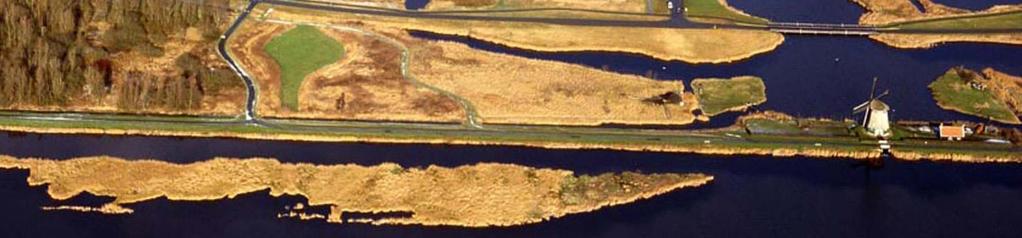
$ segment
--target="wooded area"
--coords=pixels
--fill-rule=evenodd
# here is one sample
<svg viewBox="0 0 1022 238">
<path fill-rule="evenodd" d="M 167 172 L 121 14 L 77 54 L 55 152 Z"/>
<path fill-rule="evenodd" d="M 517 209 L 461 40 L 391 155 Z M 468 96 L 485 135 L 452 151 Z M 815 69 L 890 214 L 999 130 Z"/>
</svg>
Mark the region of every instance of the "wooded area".
<svg viewBox="0 0 1022 238">
<path fill-rule="evenodd" d="M 197 50 L 178 56 L 171 74 L 156 72 L 126 72 L 118 66 L 125 63 L 110 59 L 116 53 L 137 52 L 147 57 L 159 57 L 165 54 L 159 46 L 175 35 L 183 35 L 186 28 L 193 27 L 200 31 L 203 51 L 209 53 L 229 19 L 228 0 L 5 0 L 0 3 L 0 45 L 3 50 L 0 54 L 0 106 L 8 107 L 12 105 L 43 106 L 62 105 L 97 100 L 114 91 L 118 92 L 118 107 L 129 111 L 141 107 L 155 106 L 185 109 L 197 107 L 202 95 L 229 87 L 243 87 L 239 79 L 225 67 L 208 67 Z"/>
</svg>

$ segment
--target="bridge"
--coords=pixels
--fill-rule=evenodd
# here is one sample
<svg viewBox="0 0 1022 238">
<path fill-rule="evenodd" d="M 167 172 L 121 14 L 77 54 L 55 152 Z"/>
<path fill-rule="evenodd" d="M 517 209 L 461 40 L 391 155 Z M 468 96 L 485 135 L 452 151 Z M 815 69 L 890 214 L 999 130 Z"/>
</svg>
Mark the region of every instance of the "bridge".
<svg viewBox="0 0 1022 238">
<path fill-rule="evenodd" d="M 870 35 L 879 33 L 879 28 L 871 26 L 867 26 L 855 24 L 838 24 L 816 23 L 786 22 L 767 23 L 767 29 L 774 32 L 789 34 L 827 35 L 837 35 L 860 36 Z"/>
<path fill-rule="evenodd" d="M 813 35 L 827 35 L 850 36 L 866 36 L 879 33 L 879 29 L 875 27 L 858 25 L 848 25 L 848 23 L 820 23 L 798 22 L 772 22 L 767 24 L 767 29 L 772 32 L 788 34 Z"/>
</svg>

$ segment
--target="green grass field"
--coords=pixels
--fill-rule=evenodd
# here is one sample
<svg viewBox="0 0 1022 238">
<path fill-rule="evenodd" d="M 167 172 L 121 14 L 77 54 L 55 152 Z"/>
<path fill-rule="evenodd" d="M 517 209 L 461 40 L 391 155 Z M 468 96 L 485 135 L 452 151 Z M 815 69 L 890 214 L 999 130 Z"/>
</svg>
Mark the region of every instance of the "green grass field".
<svg viewBox="0 0 1022 238">
<path fill-rule="evenodd" d="M 297 110 L 299 90 L 305 77 L 309 74 L 327 65 L 339 60 L 344 55 L 344 47 L 338 42 L 323 33 L 314 27 L 302 25 L 286 32 L 270 41 L 264 50 L 277 62 L 281 69 L 281 78 L 280 99 L 283 105 L 293 110 Z"/>
<path fill-rule="evenodd" d="M 948 71 L 942 76 L 928 86 L 933 92 L 934 98 L 938 104 L 956 111 L 971 115 L 987 118 L 1006 123 L 1018 124 L 1020 119 L 1013 113 L 1006 103 L 999 100 L 988 91 L 974 89 L 964 80 L 959 76 L 955 69 Z"/>
<path fill-rule="evenodd" d="M 755 105 L 766 101 L 765 85 L 761 78 L 748 76 L 743 76 L 730 79 L 696 79 L 692 81 L 691 85 L 696 95 L 699 99 L 700 106 L 704 114 L 711 116 L 733 110 L 739 110 L 750 105 Z"/>
<path fill-rule="evenodd" d="M 719 0 L 684 0 L 685 17 L 696 18 L 725 19 L 737 22 L 756 24 L 765 24 L 769 23 L 769 20 L 762 18 L 747 15 L 736 12 L 729 9 L 725 6 L 721 4 Z"/>
<path fill-rule="evenodd" d="M 959 17 L 931 20 L 918 21 L 914 22 L 899 23 L 892 25 L 905 29 L 1008 29 L 1012 28 L 1017 29 L 1022 29 L 1022 12 L 1013 12 L 1015 13 L 996 14 L 966 17 Z"/>
</svg>

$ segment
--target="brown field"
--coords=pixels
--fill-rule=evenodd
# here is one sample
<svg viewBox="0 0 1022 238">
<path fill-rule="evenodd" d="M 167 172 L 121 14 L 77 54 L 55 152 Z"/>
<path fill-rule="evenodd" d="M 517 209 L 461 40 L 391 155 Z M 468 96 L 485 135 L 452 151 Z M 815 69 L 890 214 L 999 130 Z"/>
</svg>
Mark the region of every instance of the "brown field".
<svg viewBox="0 0 1022 238">
<path fill-rule="evenodd" d="M 645 103 L 643 99 L 674 91 L 681 91 L 685 88 L 681 81 L 658 81 L 642 77 L 617 74 L 564 63 L 529 59 L 474 50 L 462 44 L 405 39 L 413 48 L 413 62 L 411 70 L 420 80 L 456 94 L 472 102 L 484 123 L 582 125 L 597 125 L 607 123 L 636 124 L 661 124 L 678 125 L 692 123 L 695 119 L 693 112 L 699 107 L 693 95 L 685 93 L 685 106 L 668 105 L 666 115 L 663 107 Z"/>
<path fill-rule="evenodd" d="M 773 50 L 784 41 L 781 34 L 765 31 L 749 30 L 699 29 L 676 29 L 621 27 L 596 27 L 556 25 L 532 23 L 460 21 L 446 20 L 401 18 L 331 13 L 285 8 L 275 8 L 274 18 L 285 20 L 322 23 L 369 24 L 408 30 L 428 31 L 436 33 L 463 36 L 513 47 L 531 50 L 550 52 L 568 52 L 589 51 L 620 52 L 641 54 L 663 60 L 679 60 L 692 63 L 722 63 L 736 61 Z"/>
<path fill-rule="evenodd" d="M 986 10 L 973 12 L 968 10 L 955 8 L 936 3 L 931 0 L 918 0 L 926 12 L 920 11 L 908 0 L 852 0 L 868 10 L 860 19 L 859 24 L 882 25 L 900 22 L 930 19 L 954 16 L 964 16 L 972 14 L 984 14 L 1022 9 L 1021 5 L 1011 5 L 995 6 Z M 1002 33 L 1004 34 L 883 34 L 871 35 L 870 38 L 891 46 L 899 48 L 930 48 L 945 42 L 978 42 L 995 43 L 1022 44 L 1022 34 Z"/>
<path fill-rule="evenodd" d="M 647 11 L 647 0 L 611 0 L 591 1 L 569 0 L 517 0 L 515 1 L 506 1 L 499 7 L 510 8 L 540 8 L 549 7 L 566 8 L 589 9 L 611 11 L 643 13 Z M 430 2 L 425 9 L 430 10 L 472 9 L 490 8 L 495 8 L 500 1 L 496 0 L 436 0 Z"/>
<path fill-rule="evenodd" d="M 871 35 L 870 38 L 891 46 L 899 48 L 931 48 L 937 46 L 942 43 L 949 42 L 968 42 L 987 43 L 1022 44 L 1022 34 L 1015 33 L 1009 34 L 881 34 Z"/>
<path fill-rule="evenodd" d="M 672 91 L 683 92 L 685 86 L 679 81 L 658 81 L 642 77 L 618 74 L 565 63 L 537 60 L 486 52 L 472 49 L 462 44 L 423 40 L 411 37 L 403 29 L 386 24 L 352 21 L 346 24 L 336 24 L 335 27 L 348 27 L 376 33 L 399 42 L 410 50 L 410 73 L 415 79 L 461 97 L 472 105 L 483 123 L 573 125 L 598 125 L 607 123 L 677 125 L 688 124 L 697 119 L 693 112 L 700 106 L 691 93 L 683 93 L 685 105 L 674 104 L 663 106 L 647 103 L 642 100 Z M 332 66 L 315 73 L 325 79 L 334 78 L 367 69 L 380 72 L 384 77 L 398 66 L 392 65 L 384 67 L 378 61 L 366 61 L 366 64 L 347 70 L 335 70 Z M 336 100 L 321 100 L 325 104 L 309 104 L 305 99 L 324 94 L 319 86 L 331 86 L 326 83 L 311 83 L 302 91 L 317 92 L 302 96 L 302 108 L 331 107 Z M 368 94 L 378 94 L 399 85 L 381 84 L 381 87 L 362 87 Z M 370 120 L 396 120 L 400 115 L 381 115 Z M 267 30 L 243 30 L 240 39 L 261 40 L 245 36 L 248 31 L 266 33 Z M 376 110 L 389 104 L 367 104 L 366 110 Z M 417 105 L 436 105 L 435 101 L 428 101 Z M 257 78 L 274 76 L 253 73 Z M 260 91 L 267 91 L 260 83 Z M 340 94 L 327 94 L 336 98 Z M 308 117 L 322 118 L 317 114 Z M 242 57 L 242 63 L 248 62 Z"/>
<path fill-rule="evenodd" d="M 449 98 L 426 89 L 420 89 L 406 80 L 401 73 L 401 49 L 382 40 L 368 35 L 325 28 L 320 30 L 344 45 L 346 53 L 340 60 L 309 75 L 299 91 L 299 111 L 291 111 L 281 105 L 278 94 L 280 85 L 278 65 L 263 50 L 268 41 L 292 26 L 287 25 L 249 21 L 240 31 L 230 48 L 258 82 L 259 88 L 258 114 L 270 117 L 371 120 L 455 122 L 464 118 L 464 112 L 460 105 Z"/>
<path fill-rule="evenodd" d="M 410 72 L 413 76 L 423 82 L 459 96 L 473 104 L 483 123 L 577 125 L 598 125 L 607 123 L 680 125 L 694 122 L 698 102 L 691 93 L 684 93 L 685 105 L 668 105 L 664 107 L 643 102 L 644 99 L 672 91 L 684 92 L 684 84 L 679 81 L 659 81 L 641 77 L 613 73 L 565 63 L 530 59 L 476 50 L 459 43 L 423 40 L 411 37 L 402 30 L 383 27 L 373 29 L 403 43 L 411 52 Z"/>
<path fill-rule="evenodd" d="M 307 197 L 311 206 L 325 205 L 331 207 L 327 220 L 331 222 L 365 222 L 375 224 L 410 224 L 472 226 L 502 226 L 534 223 L 571 214 L 592 211 L 603 207 L 628 203 L 687 187 L 700 186 L 712 180 L 712 176 L 701 174 L 667 174 L 610 173 L 593 176 L 575 175 L 570 171 L 532 168 L 515 165 L 486 163 L 450 168 L 431 166 L 424 168 L 404 168 L 396 164 L 387 163 L 375 166 L 292 164 L 270 159 L 233 159 L 221 158 L 188 164 L 174 164 L 160 161 L 144 160 L 131 161 L 108 157 L 94 157 L 65 160 L 23 159 L 0 156 L 0 168 L 32 170 L 27 182 L 33 186 L 46 185 L 48 194 L 54 199 L 65 200 L 84 193 L 115 198 L 112 202 L 99 208 L 68 206 L 50 208 L 113 213 L 133 213 L 131 209 L 122 206 L 163 197 L 177 201 L 201 201 L 229 199 L 239 195 L 269 189 L 272 196 L 295 195 Z M 411 212 L 411 217 L 398 217 L 373 220 L 344 220 L 344 212 L 396 212 Z M 303 217 L 314 219 L 323 215 L 313 214 Z"/>
<path fill-rule="evenodd" d="M 1022 77 L 1010 75 L 991 68 L 987 68 L 982 71 L 988 80 L 988 89 L 999 99 L 1009 105 L 1016 115 L 1022 115 Z"/>
<path fill-rule="evenodd" d="M 321 2 L 340 3 L 357 5 L 379 7 L 383 7 L 397 9 L 405 9 L 404 0 L 316 0 Z"/>
</svg>

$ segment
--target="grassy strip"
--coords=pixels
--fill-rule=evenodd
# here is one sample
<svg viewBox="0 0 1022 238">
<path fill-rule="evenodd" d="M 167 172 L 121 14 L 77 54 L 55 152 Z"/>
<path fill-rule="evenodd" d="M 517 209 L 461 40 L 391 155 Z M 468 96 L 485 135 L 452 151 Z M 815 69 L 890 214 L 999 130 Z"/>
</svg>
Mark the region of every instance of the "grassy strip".
<svg viewBox="0 0 1022 238">
<path fill-rule="evenodd" d="M 987 90 L 979 90 L 970 86 L 966 80 L 963 80 L 956 69 L 951 69 L 928 86 L 933 92 L 934 98 L 941 107 L 947 109 L 994 120 L 1006 123 L 1016 124 L 1020 123 L 1019 118 L 1013 112 L 1006 103 L 998 99 Z"/>
<path fill-rule="evenodd" d="M 696 79 L 691 82 L 692 87 L 699 100 L 700 106 L 703 113 L 707 115 L 712 116 L 729 111 L 736 111 L 745 109 L 746 107 L 762 103 L 766 101 L 765 85 L 762 79 L 757 77 L 745 76 L 728 79 Z"/>
<path fill-rule="evenodd" d="M 763 18 L 752 16 L 739 12 L 733 10 L 727 6 L 721 3 L 721 0 L 684 0 L 684 13 L 686 17 L 721 19 L 725 19 L 737 22 L 756 24 L 765 24 L 769 23 L 769 20 Z"/>
<path fill-rule="evenodd" d="M 617 133 L 590 134 L 581 129 L 579 133 L 562 130 L 554 132 L 527 129 L 507 130 L 438 129 L 401 127 L 335 127 L 300 127 L 285 125 L 278 127 L 266 127 L 235 123 L 207 124 L 159 122 L 63 121 L 35 120 L 0 117 L 0 126 L 35 128 L 64 129 L 134 130 L 161 132 L 178 132 L 183 135 L 202 136 L 217 136 L 247 138 L 285 139 L 306 136 L 320 136 L 308 139 L 319 141 L 333 141 L 335 137 L 339 142 L 354 139 L 379 142 L 430 143 L 451 143 L 456 140 L 462 143 L 494 145 L 544 145 L 586 148 L 590 146 L 631 150 L 643 148 L 668 148 L 719 151 L 737 151 L 750 150 L 771 151 L 779 149 L 790 151 L 829 151 L 835 153 L 875 153 L 876 145 L 871 141 L 860 141 L 853 137 L 787 136 L 773 135 L 746 135 L 744 139 L 729 139 L 726 131 L 706 136 L 643 134 L 637 131 L 629 132 L 620 129 Z M 907 141 L 902 143 L 915 145 L 913 151 L 943 152 L 937 155 L 960 155 L 981 156 L 992 155 L 1011 159 L 1017 153 L 1004 146 L 994 148 L 978 147 L 974 143 L 952 144 L 931 148 L 918 142 Z M 822 147 L 815 143 L 824 143 Z"/>
<path fill-rule="evenodd" d="M 265 51 L 281 66 L 281 81 L 280 98 L 283 105 L 293 110 L 298 110 L 298 102 L 299 90 L 305 77 L 309 74 L 340 59 L 344 52 L 343 46 L 314 27 L 301 25 L 271 40 L 266 46 Z"/>
<path fill-rule="evenodd" d="M 1012 12 L 1014 13 L 967 16 L 938 19 L 926 20 L 913 22 L 897 23 L 890 25 L 904 29 L 926 29 L 930 30 L 949 29 L 959 30 L 976 29 L 1022 29 L 1022 12 Z"/>
</svg>

